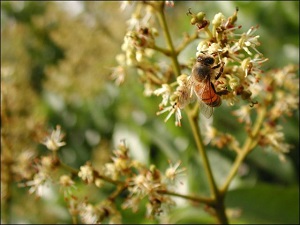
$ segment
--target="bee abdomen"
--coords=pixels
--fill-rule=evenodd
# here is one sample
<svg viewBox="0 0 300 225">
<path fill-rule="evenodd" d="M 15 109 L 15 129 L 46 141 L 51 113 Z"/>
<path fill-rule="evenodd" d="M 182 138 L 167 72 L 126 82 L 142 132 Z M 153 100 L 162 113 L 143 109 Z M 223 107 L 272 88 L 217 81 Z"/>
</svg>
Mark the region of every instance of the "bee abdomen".
<svg viewBox="0 0 300 225">
<path fill-rule="evenodd" d="M 216 93 L 215 95 L 211 96 L 211 98 L 206 99 L 202 99 L 203 102 L 208 105 L 212 107 L 217 107 L 221 105 L 221 100 L 220 95 L 219 97 Z"/>
</svg>

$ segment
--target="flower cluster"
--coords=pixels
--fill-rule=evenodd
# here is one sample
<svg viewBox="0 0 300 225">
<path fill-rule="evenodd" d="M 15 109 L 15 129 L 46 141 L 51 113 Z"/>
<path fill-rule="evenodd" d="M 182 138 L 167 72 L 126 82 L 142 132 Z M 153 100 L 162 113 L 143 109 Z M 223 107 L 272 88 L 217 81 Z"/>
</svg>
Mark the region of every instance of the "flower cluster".
<svg viewBox="0 0 300 225">
<path fill-rule="evenodd" d="M 165 176 L 157 169 L 153 165 L 148 168 L 137 161 L 133 159 L 129 156 L 129 150 L 124 141 L 123 140 L 115 151 L 114 149 L 114 155 L 112 158 L 112 162 L 104 165 L 102 173 L 108 176 L 118 180 L 126 183 L 129 193 L 125 201 L 122 206 L 125 208 L 131 208 L 134 212 L 138 210 L 140 201 L 147 196 L 148 200 L 148 206 L 149 216 L 157 215 L 161 213 L 163 208 L 167 205 L 173 205 L 174 203 L 171 198 L 167 196 L 162 194 L 161 191 L 167 191 L 167 185 L 176 179 L 176 177 L 182 173 L 186 169 L 179 169 L 180 163 L 176 163 L 175 165 L 170 164 L 170 168 L 166 169 Z"/>
<path fill-rule="evenodd" d="M 284 155 L 282 154 L 289 152 L 292 146 L 285 142 L 284 134 L 282 131 L 282 126 L 278 124 L 285 114 L 287 116 L 292 116 L 293 112 L 299 108 L 299 79 L 297 76 L 296 71 L 299 69 L 293 65 L 289 65 L 281 69 L 277 69 L 269 71 L 261 80 L 262 81 L 260 84 L 261 92 L 259 96 L 259 100 L 265 105 L 263 105 L 267 110 L 266 115 L 266 119 L 259 133 L 259 137 L 258 144 L 263 147 L 267 147 L 275 151 L 279 156 L 281 160 L 284 160 Z M 260 110 L 259 106 L 256 110 Z"/>
<path fill-rule="evenodd" d="M 258 143 L 261 147 L 266 148 L 268 148 L 274 151 L 278 154 L 280 160 L 284 162 L 285 158 L 284 153 L 288 153 L 292 146 L 289 144 L 285 143 L 284 133 L 282 131 L 282 126 L 279 125 L 275 126 L 271 124 L 267 123 L 265 123 L 262 130 L 260 132 Z"/>
<path fill-rule="evenodd" d="M 37 197 L 40 197 L 44 195 L 46 190 L 49 188 L 52 180 L 51 175 L 52 170 L 54 166 L 54 162 L 51 156 L 45 156 L 40 159 L 40 160 L 36 162 L 35 166 L 36 172 L 33 176 L 33 179 L 19 185 L 21 187 L 30 187 L 29 192 L 31 194 L 35 193 Z"/>
<path fill-rule="evenodd" d="M 92 167 L 90 163 L 88 162 L 87 161 L 86 165 L 80 167 L 80 171 L 78 172 L 78 176 L 84 181 L 89 184 L 93 182 L 94 182 L 95 178 L 94 177 L 94 172 Z"/>
<path fill-rule="evenodd" d="M 52 179 L 53 168 L 55 168 L 58 162 L 56 157 L 50 156 L 45 156 L 41 158 L 37 158 L 35 163 L 33 166 L 36 173 L 30 173 L 30 169 L 27 164 L 24 163 L 23 165 L 27 165 L 24 169 L 23 174 L 24 172 L 23 178 L 30 179 L 31 174 L 33 179 L 19 185 L 22 187 L 26 187 L 30 186 L 29 193 L 35 193 L 38 198 L 44 195 L 46 189 L 50 186 Z M 41 143 L 43 144 L 50 150 L 55 154 L 58 149 L 67 143 L 61 141 L 64 136 L 61 132 L 61 128 L 58 124 L 55 129 L 48 135 L 44 139 Z M 30 159 L 34 156 L 32 155 L 28 155 L 29 152 L 25 152 L 20 155 L 18 161 L 22 162 L 22 161 Z M 67 186 L 71 186 L 71 182 L 70 185 L 63 181 L 63 186 Z M 18 167 L 18 164 L 14 165 Z"/>
<path fill-rule="evenodd" d="M 67 204 L 72 217 L 80 217 L 82 223 L 90 224 L 101 223 L 107 221 L 113 223 L 120 223 L 121 217 L 114 203 L 115 199 L 126 189 L 127 196 L 122 205 L 123 208 L 131 208 L 134 212 L 138 211 L 139 207 L 144 201 L 143 199 L 147 198 L 147 216 L 152 217 L 158 215 L 166 210 L 175 204 L 169 195 L 165 194 L 170 188 L 176 184 L 177 177 L 181 175 L 185 170 L 185 168 L 180 168 L 181 162 L 175 163 L 169 162 L 170 166 L 165 172 L 161 172 L 153 165 L 147 167 L 131 157 L 129 153 L 129 149 L 126 145 L 125 140 L 122 140 L 118 146 L 113 152 L 111 162 L 107 162 L 98 172 L 93 166 L 91 162 L 88 162 L 77 171 L 62 163 L 56 155 L 51 154 L 37 159 L 35 166 L 36 173 L 34 174 L 32 179 L 20 185 L 22 187 L 30 187 L 28 192 L 34 193 L 39 197 L 44 195 L 51 185 L 58 184 Z M 76 191 L 77 187 L 74 177 L 79 177 L 85 184 L 92 184 L 99 188 L 103 187 L 103 183 L 108 182 L 117 185 L 118 189 L 104 200 L 97 204 L 93 204 L 88 202 L 87 198 L 83 201 L 76 197 Z M 58 129 L 53 131 L 45 143 L 51 142 L 50 149 L 53 146 L 59 146 L 61 142 L 60 126 L 57 126 Z M 57 170 L 58 166 L 72 173 L 72 176 Z"/>
<path fill-rule="evenodd" d="M 124 38 L 124 42 L 122 46 L 122 50 L 125 52 L 126 56 L 126 64 L 129 66 L 135 65 L 144 61 L 144 57 L 145 55 L 151 57 L 152 53 L 153 52 L 145 49 L 153 47 L 154 43 L 154 36 L 158 35 L 157 34 L 157 32 L 154 28 L 142 27 L 137 30 L 129 31 L 128 31 Z"/>
<path fill-rule="evenodd" d="M 190 103 L 192 99 L 190 83 L 187 75 L 183 74 L 177 78 L 177 81 L 170 85 L 166 84 L 162 84 L 161 88 L 157 89 L 153 92 L 156 96 L 161 95 L 163 99 L 159 106 L 160 110 L 157 114 L 161 114 L 165 112 L 169 111 L 169 113 L 165 120 L 166 121 L 170 118 L 172 114 L 175 114 L 175 125 L 177 126 L 181 126 L 181 109 L 183 109 L 186 105 Z M 170 102 L 170 106 L 166 107 L 165 106 Z M 176 88 L 173 92 L 174 86 L 176 86 Z"/>
<path fill-rule="evenodd" d="M 267 59 L 259 52 L 257 48 L 260 44 L 258 40 L 260 35 L 254 35 L 259 26 L 252 26 L 247 32 L 239 33 L 241 26 L 236 25 L 238 8 L 231 17 L 226 18 L 222 13 L 216 14 L 211 22 L 207 19 L 205 13 L 201 12 L 194 14 L 189 10 L 188 15 L 191 16 L 191 24 L 197 26 L 198 33 L 203 32 L 208 36 L 202 39 L 197 46 L 196 54 L 196 58 L 203 54 L 214 58 L 215 64 L 211 66 L 217 68 L 217 65 L 222 65 L 221 73 L 219 77 L 214 74 L 209 74 L 211 82 L 213 83 L 216 93 L 227 93 L 220 96 L 230 105 L 234 105 L 240 98 L 249 102 L 251 106 L 256 102 L 252 99 L 255 97 L 255 87 L 259 82 L 262 73 L 261 66 Z M 158 3 L 154 3 L 146 1 L 137 6 L 135 12 L 129 22 L 128 32 L 125 36 L 122 48 L 124 54 L 122 62 L 118 60 L 120 65 L 114 69 L 113 76 L 119 85 L 125 79 L 124 66 L 135 66 L 142 78 L 147 96 L 153 95 L 162 96 L 162 101 L 159 106 L 160 110 L 157 114 L 161 114 L 165 112 L 169 112 L 165 120 L 166 122 L 174 113 L 175 117 L 175 126 L 181 126 L 182 117 L 181 110 L 195 99 L 193 89 L 192 74 L 188 75 L 174 76 L 175 72 L 167 73 L 168 69 L 164 69 L 157 64 L 152 59 L 150 65 L 148 58 L 153 56 L 153 50 L 160 52 L 168 56 L 172 54 L 179 54 L 190 41 L 194 40 L 188 36 L 181 46 L 173 51 L 159 47 L 155 43 L 155 38 L 158 34 L 157 29 L 153 27 L 152 22 L 153 14 L 157 8 Z M 181 64 L 186 68 L 192 68 L 189 64 Z M 143 9 L 146 13 L 141 17 Z M 197 34 L 194 39 L 199 38 L 199 34 Z M 176 81 L 174 83 L 174 77 L 176 77 Z"/>
<path fill-rule="evenodd" d="M 181 126 L 182 110 L 188 105 L 194 102 L 196 95 L 200 101 L 200 110 L 207 117 L 211 116 L 212 110 L 207 110 L 207 105 L 201 101 L 202 94 L 211 82 L 216 94 L 230 106 L 236 105 L 240 100 L 244 100 L 248 103 L 231 112 L 239 122 L 244 123 L 247 133 L 251 134 L 252 119 L 256 118 L 253 114 L 258 112 L 263 107 L 267 107 L 266 123 L 262 126 L 262 130 L 269 133 L 260 132 L 257 142 L 262 146 L 269 146 L 277 151 L 287 152 L 290 146 L 284 144 L 284 139 L 276 125 L 278 120 L 283 114 L 290 115 L 299 105 L 298 97 L 299 83 L 296 77 L 296 67 L 288 66 L 280 70 L 271 71 L 266 73 L 261 69 L 262 64 L 268 60 L 258 49 L 260 45 L 259 37 L 256 33 L 258 26 L 252 26 L 246 32 L 241 32 L 242 25 L 237 25 L 238 15 L 238 8 L 229 18 L 218 12 L 211 20 L 207 19 L 205 12 L 194 14 L 189 10 L 187 15 L 191 17 L 191 24 L 197 26 L 197 36 L 188 36 L 176 50 L 158 47 L 154 41 L 159 31 L 154 28 L 152 23 L 153 13 L 157 10 L 156 3 L 146 1 L 140 4 L 136 12 L 147 11 L 143 17 L 138 13 L 131 18 L 128 32 L 125 37 L 122 49 L 125 53 L 125 61 L 122 65 L 134 65 L 142 79 L 145 89 L 145 94 L 149 96 L 154 95 L 162 97 L 157 115 L 167 112 L 166 121 L 174 114 L 176 126 Z M 194 83 L 193 70 L 195 61 L 190 64 L 180 64 L 181 68 L 192 69 L 183 75 L 178 68 L 162 67 L 155 63 L 153 57 L 150 62 L 144 59 L 152 56 L 154 50 L 171 57 L 177 56 L 184 48 L 189 43 L 195 39 L 200 38 L 200 32 L 207 35 L 199 41 L 196 51 L 196 59 L 205 56 L 213 58 L 212 70 L 206 73 L 210 80 L 204 84 Z M 228 132 L 224 133 L 208 123 L 203 133 L 206 144 L 210 144 L 222 148 L 226 147 L 237 152 L 241 149 L 238 140 Z M 123 81 L 124 75 L 118 78 Z M 147 19 L 148 23 L 144 23 Z"/>
<path fill-rule="evenodd" d="M 230 105 L 234 105 L 238 101 L 237 97 L 239 96 L 243 99 L 252 102 L 252 97 L 251 87 L 257 85 L 262 72 L 260 68 L 262 63 L 268 60 L 256 49 L 260 44 L 258 40 L 259 35 L 253 35 L 258 28 L 258 26 L 252 27 L 245 33 L 239 34 L 236 32 L 242 27 L 235 25 L 237 20 L 238 8 L 231 17 L 227 18 L 221 13 L 216 14 L 211 23 L 205 18 L 205 14 L 201 13 L 202 17 L 198 18 L 198 23 L 205 23 L 205 25 L 201 27 L 207 35 L 207 39 L 201 40 L 197 47 L 196 57 L 202 54 L 206 54 L 214 56 L 217 63 L 224 63 L 223 73 L 218 80 L 214 81 L 212 77 L 216 91 L 222 90 L 226 89 L 228 91 L 226 95 L 222 95 L 222 98 L 226 100 Z M 209 27 L 210 23 L 212 27 L 210 31 Z M 192 14 L 194 19 L 196 16 Z"/>
<path fill-rule="evenodd" d="M 153 164 L 148 169 L 148 167 L 131 158 L 129 154 L 129 149 L 124 140 L 119 144 L 118 148 L 113 151 L 112 161 L 105 164 L 99 173 L 91 172 L 88 174 L 94 174 L 94 178 L 97 176 L 102 178 L 107 181 L 120 184 L 128 190 L 128 195 L 122 205 L 123 209 L 130 208 L 135 212 L 138 210 L 142 200 L 147 197 L 148 201 L 147 206 L 147 215 L 150 217 L 158 215 L 176 203 L 168 196 L 161 193 L 167 191 L 171 184 L 175 186 L 175 181 L 185 170 L 185 168 L 180 168 L 180 162 L 173 164 L 169 161 L 170 167 L 166 169 L 165 173 L 161 173 Z M 95 208 L 90 205 L 89 207 L 85 206 L 85 209 L 89 209 L 85 214 L 84 220 L 90 221 L 91 220 L 99 220 L 99 213 Z M 89 171 L 94 171 L 91 165 L 89 165 Z M 81 166 L 80 172 L 81 174 L 83 170 Z M 82 174 L 78 175 L 82 177 Z"/>
<path fill-rule="evenodd" d="M 239 143 L 234 136 L 230 134 L 227 132 L 225 133 L 220 131 L 211 125 L 212 124 L 207 123 L 204 130 L 204 143 L 207 144 L 211 143 L 210 144 L 217 147 L 217 148 L 222 149 L 226 146 L 227 147 L 231 150 L 235 151 L 239 151 Z"/>
<path fill-rule="evenodd" d="M 113 203 L 109 201 L 105 201 L 95 205 L 84 202 L 80 204 L 79 203 L 78 209 L 80 213 L 79 214 L 81 221 L 85 224 L 96 224 L 103 223 L 104 220 L 107 220 L 108 223 L 113 224 L 120 224 L 121 222 L 121 216 L 119 212 L 118 212 Z"/>
</svg>

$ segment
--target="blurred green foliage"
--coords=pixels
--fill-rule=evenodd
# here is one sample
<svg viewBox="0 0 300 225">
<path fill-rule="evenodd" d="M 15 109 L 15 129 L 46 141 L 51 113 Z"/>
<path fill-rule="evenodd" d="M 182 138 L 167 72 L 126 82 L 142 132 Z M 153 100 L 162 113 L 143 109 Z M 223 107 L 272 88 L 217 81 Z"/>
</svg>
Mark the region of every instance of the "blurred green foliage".
<svg viewBox="0 0 300 225">
<path fill-rule="evenodd" d="M 89 159 L 96 168 L 110 160 L 109 155 L 114 147 L 121 139 L 125 139 L 134 156 L 145 164 L 154 164 L 163 171 L 168 165 L 168 159 L 175 161 L 180 159 L 187 168 L 186 185 L 180 188 L 187 188 L 190 193 L 208 193 L 206 178 L 201 169 L 201 161 L 198 156 L 186 118 L 183 118 L 182 128 L 175 127 L 173 121 L 163 122 L 164 116 L 156 116 L 160 99 L 153 97 L 147 98 L 143 96 L 143 87 L 139 83 L 138 75 L 133 71 L 128 71 L 130 75 L 122 86 L 116 87 L 110 79 L 110 73 L 116 64 L 115 56 L 119 53 L 126 27 L 125 21 L 130 18 L 130 11 L 120 12 L 118 2 L 43 2 L 29 1 L 19 2 L 1 1 L 1 82 L 11 83 L 17 88 L 6 90 L 10 99 L 6 107 L 12 107 L 9 114 L 15 116 L 12 124 L 2 124 L 2 130 L 10 130 L 16 140 L 25 134 L 27 142 L 33 141 L 26 134 L 36 131 L 37 127 L 28 124 L 36 124 L 37 117 L 43 127 L 54 127 L 59 123 L 66 134 L 67 145 L 58 153 L 65 163 L 78 168 Z M 295 146 L 288 155 L 286 163 L 281 163 L 275 154 L 257 148 L 246 160 L 243 167 L 247 171 L 236 177 L 228 196 L 227 203 L 229 207 L 242 209 L 241 217 L 235 219 L 235 223 L 299 223 L 299 111 L 290 118 L 282 118 L 287 142 Z M 260 51 L 270 60 L 266 63 L 265 70 L 282 67 L 289 63 L 299 64 L 299 1 L 258 1 L 202 2 L 175 2 L 175 8 L 166 8 L 169 27 L 175 43 L 179 43 L 184 32 L 192 32 L 195 28 L 189 24 L 189 18 L 185 15 L 189 7 L 193 12 L 204 11 L 210 20 L 218 11 L 227 16 L 232 14 L 238 5 L 239 9 L 238 24 L 242 24 L 241 31 L 246 31 L 250 26 L 258 24 L 261 44 Z M 37 200 L 33 196 L 28 195 L 13 182 L 10 204 L 10 223 L 70 223 L 71 221 L 63 201 L 56 191 L 45 199 Z M 167 215 L 173 223 L 212 223 L 211 219 L 194 207 L 180 201 L 178 208 Z M 215 175 L 220 183 L 227 173 L 234 158 L 233 152 L 209 149 L 209 154 Z M 222 107 L 215 111 L 215 122 L 219 129 L 235 131 L 237 136 L 242 139 L 246 134 L 239 131 L 239 125 L 234 123 L 227 107 Z M 149 222 L 143 216 L 143 208 L 133 216 L 130 210 L 123 211 L 123 222 L 145 223 Z M 180 55 L 180 60 L 186 61 L 195 56 L 196 41 Z M 97 189 L 90 188 L 88 199 L 102 199 L 105 195 Z M 20 139 L 20 145 L 11 149 L 17 154 L 30 145 Z M 34 143 L 39 155 L 47 151 L 45 147 Z M 4 67 L 13 70 L 7 77 L 3 71 Z M 16 108 L 25 113 L 21 119 L 21 114 L 14 114 Z"/>
</svg>

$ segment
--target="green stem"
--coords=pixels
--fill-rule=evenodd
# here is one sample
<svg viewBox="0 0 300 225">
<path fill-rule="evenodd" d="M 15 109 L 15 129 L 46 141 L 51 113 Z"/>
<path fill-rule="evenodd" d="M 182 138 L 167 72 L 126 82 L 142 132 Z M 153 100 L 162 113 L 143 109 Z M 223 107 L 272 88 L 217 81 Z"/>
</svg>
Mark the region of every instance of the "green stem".
<svg viewBox="0 0 300 225">
<path fill-rule="evenodd" d="M 74 224 L 78 224 L 77 217 L 76 215 L 72 215 L 72 223 Z"/>
<path fill-rule="evenodd" d="M 167 56 L 171 56 L 172 54 L 170 50 L 168 49 L 163 48 L 156 45 L 152 45 L 154 46 L 149 46 L 149 48 L 157 51 L 162 53 Z"/>
<path fill-rule="evenodd" d="M 228 220 L 226 214 L 225 215 L 224 199 L 222 195 L 220 195 L 219 191 L 216 184 L 206 152 L 204 146 L 201 135 L 200 130 L 198 126 L 198 114 L 195 113 L 195 110 L 190 110 L 192 109 L 188 108 L 186 110 L 192 130 L 197 147 L 198 150 L 202 158 L 204 167 L 208 178 L 210 189 L 212 193 L 213 198 L 209 202 L 216 211 L 216 216 L 220 224 L 228 224 Z M 160 7 L 155 7 L 157 14 L 158 19 L 161 26 L 163 30 L 167 45 L 170 52 L 171 53 L 169 57 L 171 58 L 175 71 L 177 78 L 181 73 L 180 66 L 177 58 L 180 50 L 184 48 L 189 42 L 185 43 L 176 51 L 173 44 L 167 24 L 164 12 L 164 4 L 161 4 Z M 196 38 L 195 34 L 192 38 Z M 175 195 L 182 197 L 178 194 Z"/>
<path fill-rule="evenodd" d="M 191 196 L 185 195 L 170 191 L 165 190 L 161 190 L 159 191 L 158 192 L 158 193 L 168 195 L 179 197 L 196 202 L 203 203 L 208 205 L 212 205 L 214 204 L 214 200 L 210 198 L 201 197 Z"/>
<path fill-rule="evenodd" d="M 267 112 L 266 107 L 263 107 L 259 112 L 255 123 L 253 127 L 252 132 L 247 138 L 241 150 L 237 156 L 234 163 L 224 184 L 220 191 L 220 193 L 224 196 L 227 191 L 232 180 L 236 174 L 240 165 L 246 157 L 256 145 L 257 143 L 256 139 L 259 133 L 259 131 L 262 125 L 265 118 Z"/>
<path fill-rule="evenodd" d="M 69 166 L 59 159 L 59 165 L 61 166 L 66 170 L 72 173 L 73 176 L 77 176 L 77 175 L 79 171 L 79 170 L 73 168 Z"/>
<path fill-rule="evenodd" d="M 197 147 L 198 150 L 202 158 L 203 164 L 208 180 L 213 200 L 213 202 L 212 206 L 215 210 L 217 219 L 220 224 L 228 224 L 228 219 L 225 212 L 224 202 L 224 198 L 220 193 L 216 184 L 212 171 L 205 149 L 202 139 L 201 135 L 200 130 L 197 124 L 198 120 L 198 114 L 193 114 L 194 111 L 186 110 L 188 115 L 188 117 L 192 130 Z"/>
<path fill-rule="evenodd" d="M 197 124 L 198 122 L 198 114 L 194 115 L 189 111 L 187 109 L 187 113 L 190 125 L 191 125 L 192 131 L 197 147 L 198 150 L 202 158 L 205 171 L 208 178 L 209 185 L 212 192 L 212 197 L 215 198 L 218 196 L 218 191 L 217 186 L 215 182 L 210 164 L 206 153 L 204 145 L 202 139 L 201 135 L 200 130 Z"/>
<path fill-rule="evenodd" d="M 164 5 L 160 6 L 162 7 L 157 8 L 157 16 L 160 24 L 164 33 L 165 38 L 167 43 L 167 45 L 171 54 L 170 55 L 173 65 L 175 69 L 175 73 L 177 77 L 181 74 L 180 66 L 178 61 L 177 59 L 177 55 L 178 55 L 174 47 L 170 34 L 166 20 L 166 18 L 164 12 Z"/>
<path fill-rule="evenodd" d="M 224 204 L 224 199 L 223 197 L 219 197 L 216 202 L 217 202 L 216 206 L 214 208 L 216 212 L 216 216 L 219 223 L 220 224 L 229 224 L 229 222 L 226 214 L 226 210 Z"/>
<path fill-rule="evenodd" d="M 94 176 L 103 180 L 107 182 L 111 183 L 115 185 L 119 185 L 124 186 L 125 184 L 125 182 L 119 180 L 115 180 L 108 177 L 100 174 L 95 170 L 92 172 L 94 172 Z"/>
<path fill-rule="evenodd" d="M 117 186 L 117 188 L 108 198 L 111 202 L 115 201 L 115 200 L 123 191 L 127 189 L 127 186 L 125 185 L 119 185 L 121 186 Z"/>
<path fill-rule="evenodd" d="M 183 51 L 184 48 L 193 41 L 198 38 L 198 33 L 197 31 L 191 36 L 186 37 L 184 41 L 177 47 L 176 52 L 177 56 L 181 51 Z"/>
<path fill-rule="evenodd" d="M 205 151 L 200 132 L 197 125 L 197 118 L 199 117 L 192 116 L 192 114 L 187 111 L 188 113 L 189 120 L 192 127 L 193 132 L 196 143 L 201 156 L 202 156 L 204 165 L 209 181 L 210 186 L 214 196 L 216 197 L 218 192 L 213 176 L 207 156 Z M 165 38 L 169 48 L 172 54 L 170 56 L 173 62 L 173 63 L 177 76 L 179 76 L 181 72 L 180 73 L 180 68 L 177 57 L 178 54 L 176 52 L 173 45 L 169 30 L 166 21 L 165 15 L 163 11 L 165 9 L 162 7 L 160 7 L 157 12 L 158 12 L 158 18 L 164 32 Z"/>
</svg>

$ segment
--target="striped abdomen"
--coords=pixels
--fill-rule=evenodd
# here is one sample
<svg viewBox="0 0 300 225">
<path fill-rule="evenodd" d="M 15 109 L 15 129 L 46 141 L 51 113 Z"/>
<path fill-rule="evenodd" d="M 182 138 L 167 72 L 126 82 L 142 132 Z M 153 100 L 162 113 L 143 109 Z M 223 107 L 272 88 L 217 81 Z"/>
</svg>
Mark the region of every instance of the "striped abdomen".
<svg viewBox="0 0 300 225">
<path fill-rule="evenodd" d="M 213 87 L 211 81 L 204 83 L 199 83 L 196 85 L 195 86 L 195 91 L 199 99 L 203 101 L 206 104 L 211 107 L 217 107 L 221 105 L 221 100 L 220 96 L 216 94 Z"/>
</svg>

